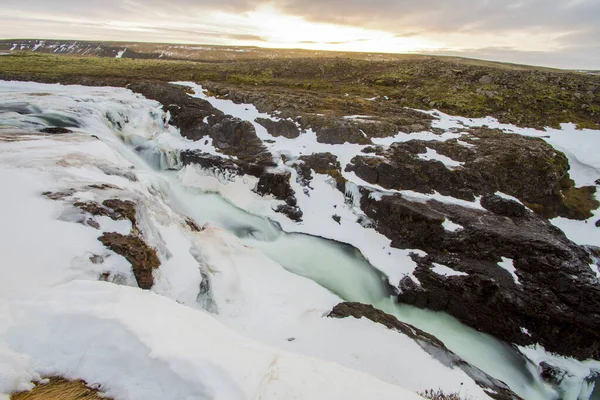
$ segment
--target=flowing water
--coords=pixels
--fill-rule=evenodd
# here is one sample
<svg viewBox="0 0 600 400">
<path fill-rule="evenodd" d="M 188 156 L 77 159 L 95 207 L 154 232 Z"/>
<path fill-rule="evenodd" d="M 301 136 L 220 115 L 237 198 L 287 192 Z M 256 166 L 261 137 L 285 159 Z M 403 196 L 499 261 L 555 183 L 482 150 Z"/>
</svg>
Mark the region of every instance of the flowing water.
<svg viewBox="0 0 600 400">
<path fill-rule="evenodd" d="M 490 336 L 469 328 L 448 315 L 395 303 L 381 273 L 368 263 L 359 251 L 353 247 L 320 237 L 303 234 L 286 233 L 280 230 L 277 224 L 238 208 L 219 196 L 183 186 L 177 177 L 177 171 L 164 170 L 173 156 L 154 146 L 153 141 L 139 139 L 145 135 L 123 139 L 122 124 L 102 115 L 106 111 L 100 110 L 100 117 L 77 120 L 73 111 L 67 115 L 54 112 L 44 115 L 39 106 L 26 103 L 15 103 L 11 109 L 0 104 L 0 125 L 18 126 L 45 125 L 82 126 L 91 133 L 101 135 L 101 139 L 110 145 L 136 165 L 139 174 L 146 174 L 155 180 L 170 204 L 175 210 L 191 216 L 200 224 L 212 223 L 233 233 L 245 243 L 258 249 L 293 273 L 309 278 L 346 300 L 371 304 L 435 336 L 444 342 L 446 346 L 470 363 L 508 384 L 514 391 L 527 400 L 556 399 L 556 393 L 541 381 L 534 365 L 514 349 Z M 14 117 L 20 110 L 22 118 Z M 86 115 L 95 114 L 87 110 Z M 576 396 L 568 400 L 579 400 Z"/>
</svg>

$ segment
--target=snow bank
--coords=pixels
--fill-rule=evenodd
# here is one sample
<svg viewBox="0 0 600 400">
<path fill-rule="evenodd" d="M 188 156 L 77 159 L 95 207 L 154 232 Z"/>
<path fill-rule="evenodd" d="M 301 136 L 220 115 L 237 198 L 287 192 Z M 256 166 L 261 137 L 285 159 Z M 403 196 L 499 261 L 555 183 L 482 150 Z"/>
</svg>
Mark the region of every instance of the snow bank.
<svg viewBox="0 0 600 400">
<path fill-rule="evenodd" d="M 71 378 L 84 378 L 88 383 L 100 385 L 107 395 L 117 399 L 247 399 L 251 398 L 272 399 L 420 399 L 418 395 L 378 380 L 368 375 L 331 363 L 272 349 L 244 337 L 228 329 L 207 314 L 193 310 L 153 293 L 101 282 L 74 281 L 54 288 L 35 298 L 14 302 L 12 308 L 15 324 L 8 330 L 7 341 L 12 348 L 28 354 L 36 370 L 46 375 L 61 373 Z"/>
</svg>

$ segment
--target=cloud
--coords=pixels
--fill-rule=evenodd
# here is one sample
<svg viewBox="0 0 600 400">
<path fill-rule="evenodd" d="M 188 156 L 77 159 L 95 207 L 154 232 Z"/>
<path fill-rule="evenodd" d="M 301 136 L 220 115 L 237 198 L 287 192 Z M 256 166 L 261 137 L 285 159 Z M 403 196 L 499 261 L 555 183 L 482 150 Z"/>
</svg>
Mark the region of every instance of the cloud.
<svg viewBox="0 0 600 400">
<path fill-rule="evenodd" d="M 598 45 L 600 41 L 600 0 L 419 0 L 326 0 L 171 0 L 167 2 L 156 0 L 98 0 L 94 1 L 68 0 L 3 0 L 3 14 L 0 18 L 0 37 L 42 37 L 105 40 L 174 42 L 260 45 L 269 39 L 272 46 L 287 41 L 277 42 L 276 37 L 293 37 L 298 45 L 331 47 L 366 49 L 373 42 L 375 51 L 387 51 L 381 47 L 390 44 L 389 51 L 404 48 L 393 43 L 426 43 L 428 53 L 435 47 L 441 52 L 505 60 L 557 66 L 577 64 L 576 68 L 600 68 Z M 286 17 L 298 17 L 307 22 L 305 31 L 289 36 L 292 27 L 273 23 L 271 14 L 262 21 L 260 12 L 266 6 Z M 310 35 L 310 23 L 341 25 L 340 34 L 320 39 Z M 347 27 L 355 28 L 351 38 L 344 38 Z M 384 37 L 377 47 L 373 38 Z M 367 30 L 363 40 L 358 28 Z"/>
</svg>

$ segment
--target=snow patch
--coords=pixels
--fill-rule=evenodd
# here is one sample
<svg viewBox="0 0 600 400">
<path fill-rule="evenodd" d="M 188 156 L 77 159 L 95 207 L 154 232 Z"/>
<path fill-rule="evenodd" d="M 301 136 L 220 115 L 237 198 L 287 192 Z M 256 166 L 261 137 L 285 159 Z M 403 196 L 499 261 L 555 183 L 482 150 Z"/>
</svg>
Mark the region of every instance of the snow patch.
<svg viewBox="0 0 600 400">
<path fill-rule="evenodd" d="M 423 160 L 433 160 L 441 162 L 445 166 L 449 169 L 455 169 L 464 165 L 464 162 L 455 161 L 449 157 L 440 154 L 435 150 L 430 148 L 426 148 L 427 152 L 418 155 L 419 158 Z"/>
<path fill-rule="evenodd" d="M 442 224 L 442 225 L 445 230 L 451 232 L 457 232 L 463 230 L 464 228 L 463 226 L 455 223 L 450 220 L 447 219 L 446 218 Z"/>
<path fill-rule="evenodd" d="M 449 267 L 442 264 L 434 263 L 433 262 L 433 266 L 432 271 L 437 274 L 440 275 L 448 277 L 453 276 L 468 276 L 469 274 L 459 271 L 454 270 Z"/>
<path fill-rule="evenodd" d="M 516 273 L 516 268 L 514 267 L 514 263 L 513 259 L 502 257 L 502 261 L 497 263 L 497 265 L 505 270 L 510 273 L 515 283 L 520 284 L 518 276 Z"/>
</svg>

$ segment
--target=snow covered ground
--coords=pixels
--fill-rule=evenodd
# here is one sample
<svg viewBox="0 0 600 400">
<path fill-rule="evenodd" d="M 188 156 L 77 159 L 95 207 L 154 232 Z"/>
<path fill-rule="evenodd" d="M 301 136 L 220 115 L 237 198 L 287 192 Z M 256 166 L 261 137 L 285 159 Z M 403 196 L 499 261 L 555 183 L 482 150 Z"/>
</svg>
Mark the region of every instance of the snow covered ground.
<svg viewBox="0 0 600 400">
<path fill-rule="evenodd" d="M 394 283 L 416 267 L 406 250 L 391 249 L 389 239 L 357 223 L 358 185 L 370 186 L 351 173 L 343 173 L 352 182 L 345 187 L 356 203 L 350 205 L 328 176 L 315 174 L 308 196 L 297 182 L 292 168 L 292 183 L 305 217 L 300 225 L 273 211 L 278 200 L 261 197 L 250 191 L 256 183 L 251 177 L 222 177 L 189 165 L 176 173 L 157 173 L 130 148 L 142 145 L 141 155 L 158 166 L 180 168 L 177 151 L 192 148 L 219 154 L 210 142 L 183 139 L 175 128 L 166 125 L 160 105 L 124 89 L 0 82 L 2 103 L 32 102 L 39 110 L 27 116 L 8 111 L 0 114 L 0 185 L 9 196 L 0 196 L 0 267 L 4 278 L 0 283 L 0 393 L 27 388 L 32 377 L 57 374 L 96 383 L 117 399 L 152 398 L 419 398 L 411 392 L 437 388 L 478 398 L 488 398 L 463 371 L 447 368 L 421 349 L 412 339 L 366 320 L 325 318 L 328 311 L 343 298 L 316 283 L 332 277 L 316 277 L 306 264 L 283 265 L 290 245 L 327 246 L 317 238 L 284 236 L 259 215 L 279 222 L 284 231 L 311 234 L 353 245 Z M 103 247 L 97 239 L 103 231 L 129 232 L 132 223 L 94 216 L 100 230 L 81 223 L 87 218 L 71 204 L 77 200 L 98 201 L 115 197 L 134 200 L 138 206 L 138 224 L 145 240 L 157 249 L 162 265 L 154 274 L 153 294 L 137 289 L 128 261 Z M 337 156 L 345 164 L 365 146 L 319 144 L 310 130 L 296 139 L 272 138 L 254 119 L 261 115 L 252 105 L 238 105 L 226 100 L 208 99 L 217 108 L 254 123 L 259 138 L 274 140 L 268 145 L 273 154 L 298 155 L 329 151 Z M 538 382 L 528 382 L 502 355 L 496 344 L 440 318 L 437 324 L 452 334 L 471 338 L 480 358 L 492 353 L 489 366 L 527 399 L 550 399 L 553 391 Z M 195 202 L 193 191 L 217 193 L 242 210 L 215 204 L 214 214 L 222 213 L 264 233 L 263 237 L 240 239 L 223 229 L 213 225 L 195 233 L 185 224 L 185 215 L 209 222 L 214 211 Z M 40 114 L 75 118 L 74 134 L 48 137 L 35 131 L 46 124 Z M 578 149 L 563 141 L 573 169 L 582 183 L 596 161 L 591 153 L 578 165 L 570 160 Z M 471 203 L 449 197 L 402 191 L 403 195 L 424 201 L 430 198 L 480 208 L 479 201 Z M 464 134 L 450 131 L 441 136 L 425 132 L 411 135 L 399 134 L 395 139 L 447 140 Z M 440 114 L 437 124 L 460 130 L 462 119 Z M 49 200 L 41 192 L 75 190 L 61 200 Z M 96 282 L 107 271 L 119 285 Z M 354 265 L 356 256 L 343 261 L 337 254 L 332 263 Z M 111 184 L 121 189 L 95 189 L 89 185 Z M 436 269 L 444 274 L 458 273 L 441 265 Z M 583 372 L 597 366 L 575 364 Z M 103 256 L 102 264 L 92 262 L 93 255 Z M 462 228 L 448 220 L 445 229 Z M 348 288 L 358 288 L 360 283 L 345 282 Z M 381 196 L 396 192 L 377 188 Z M 339 224 L 331 218 L 333 213 L 341 217 Z M 549 357 L 538 352 L 535 361 Z M 195 95 L 206 98 L 198 86 Z M 423 314 L 435 321 L 435 314 Z"/>
</svg>

